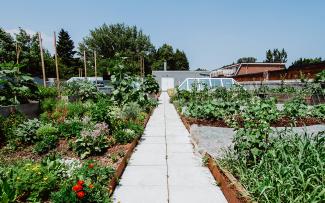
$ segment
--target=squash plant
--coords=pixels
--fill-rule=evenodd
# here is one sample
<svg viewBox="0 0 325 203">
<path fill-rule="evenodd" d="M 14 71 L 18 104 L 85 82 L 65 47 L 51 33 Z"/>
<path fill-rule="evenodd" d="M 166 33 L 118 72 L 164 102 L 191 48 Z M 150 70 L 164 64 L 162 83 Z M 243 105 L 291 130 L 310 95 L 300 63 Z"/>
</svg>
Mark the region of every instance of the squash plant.
<svg viewBox="0 0 325 203">
<path fill-rule="evenodd" d="M 21 71 L 22 65 L 17 65 L 10 63 L 0 64 L 0 105 L 10 105 L 28 103 L 28 99 L 36 99 L 38 90 L 37 85 L 33 82 L 33 78 L 26 74 Z"/>
</svg>

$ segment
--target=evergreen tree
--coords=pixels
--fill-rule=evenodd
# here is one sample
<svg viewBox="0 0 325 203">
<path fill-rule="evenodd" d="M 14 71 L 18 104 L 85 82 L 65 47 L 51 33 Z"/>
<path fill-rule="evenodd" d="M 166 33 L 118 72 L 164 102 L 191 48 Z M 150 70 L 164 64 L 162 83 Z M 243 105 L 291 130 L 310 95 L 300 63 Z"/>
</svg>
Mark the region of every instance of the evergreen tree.
<svg viewBox="0 0 325 203">
<path fill-rule="evenodd" d="M 184 52 L 179 50 L 180 49 L 176 49 L 176 51 L 174 55 L 175 69 L 178 70 L 189 70 L 189 63 L 185 53 Z"/>
<path fill-rule="evenodd" d="M 272 51 L 269 49 L 266 53 L 266 60 L 264 62 L 270 63 L 274 62 L 273 55 Z"/>
<path fill-rule="evenodd" d="M 75 46 L 73 41 L 69 35 L 68 32 L 63 29 L 61 29 L 58 36 L 57 47 L 57 52 L 59 59 L 60 57 L 60 62 L 64 65 L 69 67 L 74 65 L 75 61 L 74 56 L 76 52 L 74 50 Z"/>
<path fill-rule="evenodd" d="M 5 30 L 0 27 L 0 63 L 15 61 L 16 54 L 15 53 L 15 45 L 14 40 L 10 34 L 6 32 L 5 31 Z"/>
</svg>

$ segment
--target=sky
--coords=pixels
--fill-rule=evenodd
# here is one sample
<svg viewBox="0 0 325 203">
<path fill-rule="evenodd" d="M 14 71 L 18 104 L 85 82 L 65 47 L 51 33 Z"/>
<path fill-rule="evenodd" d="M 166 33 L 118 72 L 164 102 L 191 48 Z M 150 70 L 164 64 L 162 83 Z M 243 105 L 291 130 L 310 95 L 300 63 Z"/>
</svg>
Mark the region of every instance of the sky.
<svg viewBox="0 0 325 203">
<path fill-rule="evenodd" d="M 145 34 L 149 35 L 153 44 L 158 47 L 165 43 L 171 44 L 175 48 L 183 50 L 187 55 L 191 69 L 204 68 L 211 70 L 233 62 L 242 57 L 255 57 L 260 61 L 264 61 L 266 50 L 277 48 L 286 50 L 288 54 L 288 65 L 300 57 L 306 58 L 325 57 L 325 0 L 319 0 L 179 0 L 51 0 L 0 0 L 1 9 L 0 16 L 0 27 L 4 28 L 7 32 L 14 33 L 21 27 L 25 29 L 30 33 L 41 31 L 45 48 L 53 51 L 53 31 L 57 32 L 62 28 L 68 31 L 77 46 L 80 41 L 88 35 L 90 30 L 100 26 L 104 23 L 108 24 L 123 23 L 141 28 Z"/>
</svg>

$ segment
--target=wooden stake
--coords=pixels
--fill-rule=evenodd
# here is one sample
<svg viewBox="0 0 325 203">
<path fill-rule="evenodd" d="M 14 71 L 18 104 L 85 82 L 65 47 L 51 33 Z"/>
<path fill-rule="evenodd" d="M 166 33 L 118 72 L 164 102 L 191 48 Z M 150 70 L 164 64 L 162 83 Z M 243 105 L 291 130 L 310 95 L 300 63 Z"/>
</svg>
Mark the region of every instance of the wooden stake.
<svg viewBox="0 0 325 203">
<path fill-rule="evenodd" d="M 94 64 L 95 74 L 96 88 L 97 86 L 97 69 L 96 56 L 96 51 L 94 51 Z"/>
<path fill-rule="evenodd" d="M 84 49 L 84 67 L 85 75 L 85 79 L 87 76 L 87 72 L 86 59 L 86 53 Z"/>
<path fill-rule="evenodd" d="M 18 44 L 16 41 L 16 60 L 17 58 L 16 63 L 19 64 L 19 60 L 21 49 L 21 48 Z"/>
<path fill-rule="evenodd" d="M 41 34 L 42 33 L 38 32 L 39 44 L 40 48 L 41 60 L 42 68 L 43 80 L 43 84 L 45 88 L 46 86 L 46 78 L 45 71 L 44 58 L 43 54 L 42 41 Z"/>
<path fill-rule="evenodd" d="M 57 56 L 57 52 L 56 41 L 56 34 L 54 31 L 54 42 L 55 58 L 56 71 L 57 81 L 57 88 L 60 96 L 60 92 L 59 90 L 60 86 L 59 71 Z"/>
</svg>

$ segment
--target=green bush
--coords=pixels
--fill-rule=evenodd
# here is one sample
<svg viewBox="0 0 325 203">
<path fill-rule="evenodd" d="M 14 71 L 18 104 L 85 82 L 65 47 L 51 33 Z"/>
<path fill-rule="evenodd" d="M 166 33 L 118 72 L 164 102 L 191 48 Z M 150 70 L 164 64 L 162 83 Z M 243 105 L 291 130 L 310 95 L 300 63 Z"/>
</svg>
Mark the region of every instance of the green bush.
<svg viewBox="0 0 325 203">
<path fill-rule="evenodd" d="M 63 94 L 67 96 L 77 96 L 80 100 L 84 101 L 90 99 L 96 99 L 100 92 L 99 92 L 94 84 L 88 81 L 72 81 L 74 82 L 67 83 L 63 85 Z"/>
</svg>

